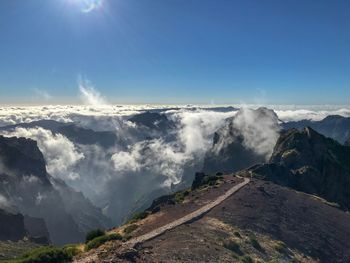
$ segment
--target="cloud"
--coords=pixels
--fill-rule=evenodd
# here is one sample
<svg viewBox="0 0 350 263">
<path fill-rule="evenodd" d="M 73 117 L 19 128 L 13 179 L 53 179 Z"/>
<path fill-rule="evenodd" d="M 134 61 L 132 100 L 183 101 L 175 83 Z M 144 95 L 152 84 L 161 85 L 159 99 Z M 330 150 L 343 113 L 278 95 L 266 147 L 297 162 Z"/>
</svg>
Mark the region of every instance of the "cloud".
<svg viewBox="0 0 350 263">
<path fill-rule="evenodd" d="M 242 108 L 237 114 L 233 120 L 233 126 L 240 131 L 240 133 L 243 137 L 243 145 L 249 149 L 253 150 L 260 155 L 266 156 L 266 161 L 271 155 L 276 142 L 279 136 L 279 132 L 280 128 L 278 124 L 278 118 L 273 111 L 265 108 L 262 108 L 255 110 L 247 108 Z"/>
<path fill-rule="evenodd" d="M 47 101 L 53 98 L 52 97 L 47 91 L 40 89 L 36 88 L 34 89 L 33 89 L 35 96 L 35 98 L 39 100 L 43 100 Z"/>
<path fill-rule="evenodd" d="M 84 154 L 78 151 L 72 142 L 64 136 L 60 134 L 54 134 L 50 131 L 42 128 L 33 128 L 27 129 L 18 127 L 13 131 L 4 133 L 4 135 L 9 136 L 23 137 L 32 139 L 37 141 L 39 149 L 43 153 L 46 163 L 48 172 L 53 176 L 57 178 L 72 180 L 76 180 L 80 175 L 72 170 L 76 164 L 84 158 Z"/>
<path fill-rule="evenodd" d="M 10 202 L 5 196 L 0 194 L 0 208 L 3 209 L 8 209 L 6 208 L 10 207 Z"/>
<path fill-rule="evenodd" d="M 90 81 L 87 80 L 83 78 L 79 77 L 78 83 L 79 85 L 80 97 L 84 104 L 94 106 L 100 106 L 107 105 L 106 101 L 103 97 L 93 86 Z"/>
</svg>

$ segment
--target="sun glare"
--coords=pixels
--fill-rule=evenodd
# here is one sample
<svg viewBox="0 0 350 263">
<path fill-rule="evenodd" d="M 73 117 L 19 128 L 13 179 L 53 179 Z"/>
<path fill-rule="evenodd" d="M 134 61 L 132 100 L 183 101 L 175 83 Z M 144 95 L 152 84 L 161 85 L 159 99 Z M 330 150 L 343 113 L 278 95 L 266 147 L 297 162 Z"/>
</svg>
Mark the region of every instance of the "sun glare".
<svg viewBox="0 0 350 263">
<path fill-rule="evenodd" d="M 103 7 L 103 0 L 70 0 L 71 3 L 73 3 L 78 6 L 78 7 L 82 13 L 89 13 L 95 10 L 97 10 Z"/>
</svg>

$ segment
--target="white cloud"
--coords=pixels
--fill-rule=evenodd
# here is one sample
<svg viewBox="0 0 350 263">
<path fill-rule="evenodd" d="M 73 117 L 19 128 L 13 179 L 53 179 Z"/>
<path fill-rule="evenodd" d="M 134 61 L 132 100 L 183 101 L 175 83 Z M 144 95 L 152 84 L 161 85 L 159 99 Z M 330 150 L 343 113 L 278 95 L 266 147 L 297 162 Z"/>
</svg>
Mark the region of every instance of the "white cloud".
<svg viewBox="0 0 350 263">
<path fill-rule="evenodd" d="M 60 134 L 54 134 L 50 131 L 42 128 L 32 128 L 28 129 L 17 127 L 14 131 L 3 133 L 7 136 L 12 136 L 30 138 L 37 141 L 39 149 L 43 154 L 47 165 L 47 169 L 50 174 L 55 177 L 63 179 L 76 180 L 79 176 L 79 174 L 72 171 L 75 165 L 84 158 L 84 154 L 79 152 L 76 148 L 73 143 L 64 136 Z"/>
<path fill-rule="evenodd" d="M 100 106 L 107 105 L 107 103 L 105 99 L 94 87 L 91 83 L 91 82 L 85 79 L 80 77 L 78 83 L 79 85 L 80 97 L 84 104 L 94 106 Z"/>
<path fill-rule="evenodd" d="M 4 196 L 0 194 L 0 207 L 1 209 L 5 209 L 9 207 L 10 207 L 10 203 L 8 199 Z"/>
<path fill-rule="evenodd" d="M 264 156 L 268 159 L 271 155 L 276 142 L 279 136 L 279 128 L 277 116 L 272 111 L 265 109 L 261 109 L 257 111 L 247 108 L 242 108 L 237 114 L 234 119 L 233 122 L 234 127 L 238 129 L 244 138 L 243 142 L 244 146 L 255 151 L 257 153 Z"/>
<path fill-rule="evenodd" d="M 52 97 L 46 90 L 44 90 L 40 89 L 36 88 L 33 90 L 35 94 L 35 99 L 40 100 L 40 101 L 43 100 L 47 101 L 53 98 Z"/>
</svg>

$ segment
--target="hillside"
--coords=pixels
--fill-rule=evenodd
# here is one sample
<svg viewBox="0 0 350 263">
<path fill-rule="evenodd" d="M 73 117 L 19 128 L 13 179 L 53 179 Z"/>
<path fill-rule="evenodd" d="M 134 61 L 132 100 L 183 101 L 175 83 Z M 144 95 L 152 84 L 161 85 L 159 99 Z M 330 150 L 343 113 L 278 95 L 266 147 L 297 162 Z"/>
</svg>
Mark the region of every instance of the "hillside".
<svg viewBox="0 0 350 263">
<path fill-rule="evenodd" d="M 350 240 L 350 215 L 326 203 L 322 199 L 264 181 L 254 180 L 204 215 L 192 221 L 174 228 L 152 239 L 136 245 L 134 250 L 121 249 L 122 241 L 116 241 L 108 243 L 77 258 L 76 262 L 135 262 L 283 262 L 346 262 L 350 261 L 350 252 L 346 247 Z M 171 198 L 165 198 L 149 216 L 144 219 L 130 224 L 138 225 L 131 235 L 139 236 L 188 214 L 223 194 L 234 185 L 240 183 L 242 179 L 226 175 L 220 182 L 214 186 L 200 188 L 191 192 L 185 197 L 183 202 L 170 202 Z M 124 234 L 129 225 L 111 231 Z"/>
<path fill-rule="evenodd" d="M 315 194 L 324 198 L 331 202 L 335 202 L 345 209 L 350 209 L 350 148 L 342 145 L 332 139 L 326 137 L 307 127 L 300 131 L 295 129 L 292 129 L 282 134 L 277 142 L 272 155 L 268 163 L 252 167 L 250 170 L 253 176 L 278 183 L 279 184 L 291 187 L 297 190 L 312 194 Z"/>
</svg>

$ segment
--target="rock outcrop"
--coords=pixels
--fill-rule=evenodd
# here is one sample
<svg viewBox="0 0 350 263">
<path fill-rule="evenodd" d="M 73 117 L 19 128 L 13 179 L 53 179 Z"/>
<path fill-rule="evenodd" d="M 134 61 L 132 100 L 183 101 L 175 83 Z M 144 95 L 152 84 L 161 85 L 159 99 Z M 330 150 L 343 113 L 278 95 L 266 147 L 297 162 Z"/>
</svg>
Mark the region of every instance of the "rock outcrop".
<svg viewBox="0 0 350 263">
<path fill-rule="evenodd" d="M 278 140 L 271 157 L 269 163 L 255 166 L 250 169 L 251 173 L 257 177 L 272 181 L 276 183 L 288 186 L 300 191 L 320 196 L 331 202 L 337 202 L 342 208 L 350 209 L 350 148 L 342 145 L 337 142 L 318 133 L 308 126 L 301 131 L 296 129 L 292 129 L 283 133 Z"/>
</svg>

